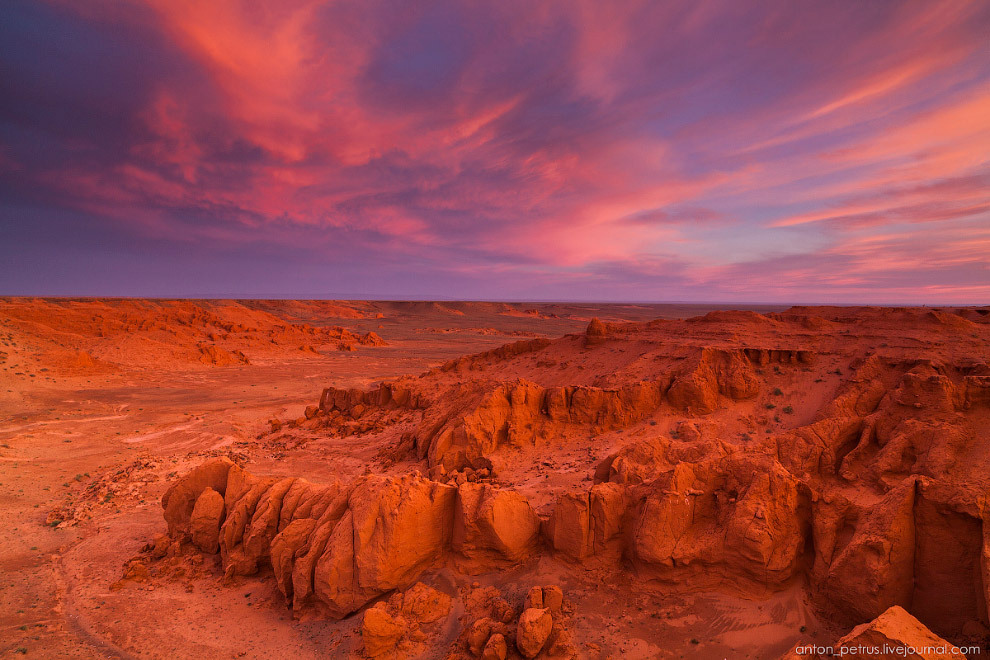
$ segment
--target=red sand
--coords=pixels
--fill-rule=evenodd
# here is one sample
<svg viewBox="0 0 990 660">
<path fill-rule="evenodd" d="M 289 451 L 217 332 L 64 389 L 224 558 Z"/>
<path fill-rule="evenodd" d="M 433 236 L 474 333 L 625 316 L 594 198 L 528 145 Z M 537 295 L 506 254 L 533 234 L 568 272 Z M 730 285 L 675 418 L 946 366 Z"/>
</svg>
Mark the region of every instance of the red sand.
<svg viewBox="0 0 990 660">
<path fill-rule="evenodd" d="M 473 657 L 486 643 L 513 658 L 537 642 L 539 657 L 774 658 L 801 642 L 831 644 L 853 627 L 881 616 L 874 628 L 903 639 L 932 632 L 956 644 L 985 644 L 987 632 L 990 379 L 990 315 L 986 309 L 764 308 L 748 312 L 711 311 L 711 307 L 289 301 L 6 300 L 0 302 L 0 500 L 7 523 L 0 532 L 0 651 L 40 657 L 331 657 L 381 652 L 382 657 Z M 564 596 L 544 642 L 522 608 L 532 586 L 560 586 Z M 227 501 L 210 518 L 205 503 L 190 515 L 207 482 L 183 474 L 224 457 L 243 475 L 211 482 Z M 320 517 L 298 505 L 322 484 L 332 488 L 339 508 Z M 171 491 L 163 519 L 162 494 L 177 483 L 189 493 L 188 510 Z M 418 607 L 438 592 L 451 598 L 447 606 Z M 326 530 L 327 548 L 312 549 L 318 529 Z M 202 549 L 212 527 L 220 545 Z M 408 590 L 417 581 L 438 590 Z"/>
</svg>

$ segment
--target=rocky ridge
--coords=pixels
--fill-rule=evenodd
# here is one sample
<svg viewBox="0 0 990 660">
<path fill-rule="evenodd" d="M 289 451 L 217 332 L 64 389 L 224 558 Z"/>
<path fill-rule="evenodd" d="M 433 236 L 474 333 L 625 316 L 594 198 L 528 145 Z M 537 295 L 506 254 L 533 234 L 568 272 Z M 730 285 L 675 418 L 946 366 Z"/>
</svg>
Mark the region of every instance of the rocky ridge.
<svg viewBox="0 0 990 660">
<path fill-rule="evenodd" d="M 986 314 L 892 309 L 796 308 L 784 313 L 720 312 L 684 321 L 614 324 L 592 321 L 586 334 L 518 342 L 365 391 L 328 388 L 300 426 L 316 433 L 394 432 L 392 465 L 408 465 L 406 474 L 371 474 L 329 485 L 257 476 L 225 459 L 212 459 L 178 480 L 162 499 L 171 536 L 190 540 L 204 552 L 219 554 L 227 577 L 250 574 L 270 564 L 281 592 L 297 611 L 313 610 L 330 617 L 345 617 L 445 566 L 469 575 L 502 570 L 539 558 L 629 572 L 669 587 L 726 591 L 757 597 L 802 584 L 818 610 L 841 626 L 864 624 L 897 607 L 954 643 L 986 635 L 990 586 L 987 424 L 990 420 L 990 325 Z M 540 486 L 541 455 L 575 447 L 588 450 L 587 457 L 548 489 Z M 519 618 L 519 630 L 542 631 L 542 615 L 535 612 Z"/>
</svg>

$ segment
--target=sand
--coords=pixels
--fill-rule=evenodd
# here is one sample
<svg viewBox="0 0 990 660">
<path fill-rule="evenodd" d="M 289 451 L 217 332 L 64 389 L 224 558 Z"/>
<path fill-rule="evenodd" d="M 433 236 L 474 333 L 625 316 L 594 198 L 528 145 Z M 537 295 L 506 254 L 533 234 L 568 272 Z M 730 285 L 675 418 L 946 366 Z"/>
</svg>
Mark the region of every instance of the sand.
<svg viewBox="0 0 990 660">
<path fill-rule="evenodd" d="M 896 310 L 820 308 L 793 310 L 789 321 L 773 317 L 787 307 L 751 307 L 757 314 L 712 314 L 705 321 L 651 321 L 705 316 L 717 306 L 283 301 L 187 301 L 0 299 L 0 509 L 6 522 L 0 528 L 0 653 L 33 657 L 308 658 L 362 656 L 361 612 L 340 620 L 290 608 L 268 569 L 224 580 L 220 557 L 192 552 L 169 565 L 148 561 L 149 575 L 127 580 L 127 565 L 166 528 L 160 498 L 172 482 L 207 459 L 226 456 L 254 474 L 303 478 L 316 483 L 356 480 L 369 473 L 394 478 L 415 472 L 453 485 L 465 466 L 419 456 L 399 439 L 418 430 L 423 415 L 440 414 L 456 422 L 494 387 L 523 380 L 541 389 L 568 386 L 609 390 L 677 371 L 702 347 L 728 351 L 743 347 L 810 351 L 815 358 L 799 368 L 763 366 L 759 394 L 735 399 L 719 390 L 715 410 L 660 408 L 610 425 L 571 423 L 536 433 L 536 440 L 491 452 L 493 486 L 522 493 L 546 525 L 561 494 L 591 487 L 601 462 L 630 444 L 654 437 L 677 437 L 687 420 L 709 441 L 736 446 L 775 441 L 812 424 L 839 395 L 866 356 L 949 364 L 957 381 L 967 360 L 973 375 L 987 359 L 990 334 L 986 310 Z M 820 578 L 811 564 L 761 591 L 745 580 L 714 581 L 653 571 L 628 550 L 616 561 L 574 560 L 547 546 L 512 567 L 442 561 L 419 578 L 454 597 L 454 613 L 415 654 L 439 658 L 463 651 L 464 601 L 473 592 L 494 585 L 511 602 L 520 602 L 532 585 L 559 584 L 568 602 L 567 626 L 580 658 L 774 658 L 801 641 L 833 642 L 858 621 L 832 610 L 811 585 Z M 873 454 L 847 466 L 852 477 L 811 475 L 812 488 L 868 506 L 915 472 L 937 478 L 950 468 L 962 475 L 948 488 L 984 488 L 987 447 L 971 441 L 949 447 L 964 464 L 900 464 L 879 469 Z M 332 422 L 328 410 L 307 421 L 305 409 L 318 403 L 325 388 L 372 390 L 384 382 L 405 383 L 438 399 L 424 412 L 371 411 Z M 986 404 L 939 416 L 940 423 L 985 440 Z M 457 358 L 536 338 L 553 342 L 529 356 Z M 939 632 L 962 640 L 965 621 L 925 621 Z M 601 346 L 588 347 L 586 329 L 594 317 L 608 327 Z M 899 382 L 876 376 L 889 391 Z"/>
</svg>

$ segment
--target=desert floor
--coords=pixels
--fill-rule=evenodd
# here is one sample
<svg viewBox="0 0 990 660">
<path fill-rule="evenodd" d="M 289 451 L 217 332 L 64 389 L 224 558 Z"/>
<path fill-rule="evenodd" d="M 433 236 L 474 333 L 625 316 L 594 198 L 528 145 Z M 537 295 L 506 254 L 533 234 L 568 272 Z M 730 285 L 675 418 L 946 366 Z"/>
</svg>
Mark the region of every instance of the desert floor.
<svg viewBox="0 0 990 660">
<path fill-rule="evenodd" d="M 211 457 L 228 456 L 254 474 L 302 477 L 316 483 L 374 472 L 395 475 L 415 468 L 415 460 L 380 461 L 385 440 L 380 432 L 341 436 L 303 429 L 273 435 L 271 420 L 300 420 L 326 387 L 363 389 L 524 338 L 583 334 L 593 316 L 609 323 L 700 316 L 715 308 L 685 305 L 584 305 L 550 304 L 223 302 L 199 303 L 177 302 L 7 299 L 0 301 L 0 548 L 0 653 L 3 657 L 80 658 L 325 658 L 361 653 L 360 614 L 338 621 L 312 616 L 294 617 L 269 572 L 224 580 L 218 558 L 203 556 L 166 575 L 122 580 L 129 561 L 166 528 L 160 498 L 173 479 Z M 783 654 L 800 639 L 830 641 L 847 630 L 820 620 L 800 584 L 759 596 L 715 590 L 675 590 L 609 567 L 556 561 L 542 555 L 511 569 L 471 575 L 443 567 L 423 579 L 450 595 L 491 584 L 517 598 L 534 585 L 559 584 L 574 611 L 568 624 L 583 657 L 662 658 L 772 658 Z M 587 446 L 560 446 L 546 467 L 524 467 L 511 480 L 541 511 L 540 479 L 563 488 L 590 479 Z M 423 657 L 445 657 L 460 632 L 453 618 Z M 758 313 L 781 312 L 785 307 L 753 307 Z M 215 336 L 217 326 L 227 328 L 227 336 Z"/>
</svg>

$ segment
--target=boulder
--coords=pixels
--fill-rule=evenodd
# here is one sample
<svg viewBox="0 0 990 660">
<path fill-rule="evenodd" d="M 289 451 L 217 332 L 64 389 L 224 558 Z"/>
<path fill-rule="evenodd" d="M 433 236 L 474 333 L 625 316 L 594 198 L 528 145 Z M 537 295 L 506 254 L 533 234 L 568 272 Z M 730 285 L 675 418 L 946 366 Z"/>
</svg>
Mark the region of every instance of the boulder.
<svg viewBox="0 0 990 660">
<path fill-rule="evenodd" d="M 563 591 L 559 586 L 553 585 L 542 587 L 542 593 L 543 607 L 548 608 L 554 616 L 559 613 L 563 605 Z"/>
<path fill-rule="evenodd" d="M 523 608 L 526 609 L 540 609 L 544 608 L 543 588 L 534 585 L 529 591 L 524 601 Z"/>
<path fill-rule="evenodd" d="M 361 631 L 366 656 L 377 657 L 391 652 L 405 633 L 405 627 L 385 611 L 384 607 L 372 607 L 365 611 L 362 622 Z"/>
<path fill-rule="evenodd" d="M 516 637 L 516 647 L 525 658 L 535 658 L 543 648 L 552 632 L 553 620 L 549 610 L 544 608 L 530 608 L 523 611 L 518 622 Z"/>
<path fill-rule="evenodd" d="M 467 640 L 468 647 L 472 654 L 476 656 L 481 655 L 491 635 L 495 623 L 490 617 L 484 617 L 474 621 L 468 630 L 467 635 Z"/>
<path fill-rule="evenodd" d="M 402 593 L 401 612 L 404 618 L 421 623 L 432 623 L 447 617 L 451 609 L 451 597 L 447 594 L 422 583 L 418 582 Z"/>
<path fill-rule="evenodd" d="M 508 652 L 507 645 L 505 638 L 501 633 L 495 633 L 490 636 L 481 654 L 482 660 L 505 660 Z"/>
</svg>

